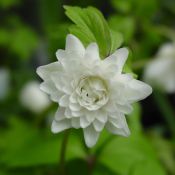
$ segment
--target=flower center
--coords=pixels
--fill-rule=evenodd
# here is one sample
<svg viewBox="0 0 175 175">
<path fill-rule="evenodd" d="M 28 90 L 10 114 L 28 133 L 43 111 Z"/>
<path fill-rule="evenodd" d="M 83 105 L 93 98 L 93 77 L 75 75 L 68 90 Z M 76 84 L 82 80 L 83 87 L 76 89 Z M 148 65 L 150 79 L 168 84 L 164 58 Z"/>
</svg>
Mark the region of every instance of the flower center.
<svg viewBox="0 0 175 175">
<path fill-rule="evenodd" d="M 88 76 L 90 77 L 85 77 L 80 80 L 76 89 L 76 91 L 78 95 L 78 101 L 80 105 L 91 111 L 96 110 L 100 108 L 107 103 L 108 99 L 109 99 L 108 94 L 108 90 L 107 86 L 105 82 L 102 78 L 95 76 Z"/>
</svg>

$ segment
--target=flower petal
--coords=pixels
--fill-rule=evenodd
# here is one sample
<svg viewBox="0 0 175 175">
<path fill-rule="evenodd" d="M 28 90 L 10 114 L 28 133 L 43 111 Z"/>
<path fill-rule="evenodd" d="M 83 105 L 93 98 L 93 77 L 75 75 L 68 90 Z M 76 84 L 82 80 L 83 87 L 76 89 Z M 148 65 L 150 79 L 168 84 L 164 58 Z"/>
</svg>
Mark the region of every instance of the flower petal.
<svg viewBox="0 0 175 175">
<path fill-rule="evenodd" d="M 125 114 L 129 114 L 133 111 L 133 107 L 129 104 L 125 104 L 121 105 L 122 104 L 116 104 L 116 108 L 119 109 L 117 110 Z"/>
<path fill-rule="evenodd" d="M 93 123 L 93 125 L 96 131 L 98 132 L 102 131 L 102 130 L 104 127 L 105 123 L 101 122 L 98 120 L 94 120 Z"/>
<path fill-rule="evenodd" d="M 150 86 L 147 84 L 141 81 L 134 79 L 132 80 L 129 82 L 128 81 L 128 86 L 126 90 L 125 95 L 129 101 L 134 102 L 141 100 L 145 98 L 151 94 L 152 93 L 152 89 L 151 86 Z"/>
<path fill-rule="evenodd" d="M 69 108 L 73 111 L 80 111 L 82 107 L 77 103 L 69 103 Z"/>
<path fill-rule="evenodd" d="M 59 105 L 65 107 L 67 107 L 69 104 L 69 95 L 65 95 L 61 97 L 59 101 Z"/>
<path fill-rule="evenodd" d="M 50 78 L 51 73 L 59 71 L 61 68 L 61 66 L 59 62 L 56 62 L 43 66 L 38 67 L 36 71 L 39 76 L 43 79 L 45 80 Z"/>
<path fill-rule="evenodd" d="M 60 121 L 59 122 L 55 120 L 52 122 L 52 124 L 51 129 L 53 133 L 57 133 L 69 128 L 71 128 L 71 123 L 69 119 L 65 119 Z"/>
<path fill-rule="evenodd" d="M 65 109 L 64 108 L 60 108 L 58 109 L 57 110 L 55 116 L 55 120 L 58 121 L 60 121 L 66 118 L 64 112 L 65 114 Z"/>
<path fill-rule="evenodd" d="M 99 137 L 99 132 L 95 131 L 94 127 L 91 125 L 88 127 L 83 129 L 84 133 L 84 137 L 86 145 L 89 147 L 91 147 L 95 145 Z"/>
<path fill-rule="evenodd" d="M 107 119 L 108 119 L 107 114 L 107 112 L 105 111 L 99 111 L 97 116 L 96 117 L 100 122 L 105 123 L 106 123 Z"/>
<path fill-rule="evenodd" d="M 91 60 L 93 64 L 94 61 L 99 61 L 100 60 L 99 53 L 99 49 L 97 44 L 96 43 L 93 43 L 89 44 L 85 51 L 85 60 L 89 60 L 87 61 Z"/>
<path fill-rule="evenodd" d="M 58 91 L 54 84 L 51 80 L 48 80 L 44 81 L 42 84 L 41 82 L 40 89 L 50 95 L 51 99 L 56 102 L 58 102 L 60 98 L 64 95 L 62 92 Z"/>
<path fill-rule="evenodd" d="M 115 124 L 113 119 L 112 123 L 110 120 L 106 125 L 107 126 L 105 126 L 108 131 L 114 134 L 125 136 L 129 136 L 130 135 L 130 131 L 127 124 L 125 117 L 121 117 L 118 121 L 117 119 Z"/>
<path fill-rule="evenodd" d="M 82 116 L 81 118 L 80 116 L 80 126 L 83 128 L 87 128 L 85 127 L 89 126 L 90 122 L 84 117 L 86 116 Z"/>
<path fill-rule="evenodd" d="M 119 73 L 121 73 L 124 65 L 127 59 L 128 55 L 128 53 L 129 53 L 127 48 L 123 48 L 116 50 L 113 54 L 106 58 L 104 61 L 112 64 L 115 64 L 118 68 Z"/>
<path fill-rule="evenodd" d="M 72 127 L 76 128 L 76 129 L 80 128 L 80 118 L 72 118 L 71 121 Z"/>
<path fill-rule="evenodd" d="M 66 39 L 66 51 L 69 52 L 74 52 L 80 55 L 81 56 L 83 56 L 85 51 L 85 49 L 83 45 L 79 39 L 75 36 L 71 34 L 69 34 Z"/>
</svg>

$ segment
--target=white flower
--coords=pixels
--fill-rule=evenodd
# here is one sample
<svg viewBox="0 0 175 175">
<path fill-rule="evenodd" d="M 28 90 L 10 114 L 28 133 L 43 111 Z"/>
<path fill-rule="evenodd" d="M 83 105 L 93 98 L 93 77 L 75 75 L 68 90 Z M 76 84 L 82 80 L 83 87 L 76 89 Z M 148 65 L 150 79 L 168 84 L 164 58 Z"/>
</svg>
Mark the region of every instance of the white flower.
<svg viewBox="0 0 175 175">
<path fill-rule="evenodd" d="M 0 100 L 3 100 L 7 95 L 9 91 L 10 83 L 10 74 L 8 69 L 4 68 L 0 68 Z"/>
<path fill-rule="evenodd" d="M 50 105 L 51 103 L 46 94 L 42 92 L 39 88 L 39 82 L 35 81 L 31 81 L 27 83 L 23 88 L 20 95 L 20 101 L 22 105 L 31 111 L 35 113 L 40 113 Z"/>
<path fill-rule="evenodd" d="M 153 86 L 157 86 L 157 87 L 162 89 L 169 93 L 171 93 L 175 92 L 175 44 L 169 43 L 165 44 L 160 48 L 160 49 L 155 59 L 149 62 L 145 69 L 144 76 L 145 81 L 146 81 L 153 85 Z"/>
<path fill-rule="evenodd" d="M 128 136 L 130 132 L 126 123 L 125 114 L 129 114 L 132 110 L 132 103 L 145 98 L 152 92 L 152 88 L 146 84 L 133 78 L 130 74 L 122 74 L 122 69 L 127 58 L 128 54 L 128 50 L 125 48 L 119 49 L 113 54 L 103 60 L 100 59 L 98 47 L 96 43 L 92 43 L 85 49 L 81 42 L 74 35 L 68 34 L 66 41 L 66 50 L 57 50 L 56 55 L 59 60 L 46 66 L 42 66 L 37 69 L 38 74 L 44 81 L 40 87 L 44 92 L 48 93 L 53 101 L 58 102 L 60 107 L 56 113 L 55 118 L 52 124 L 52 131 L 56 133 L 72 127 L 75 128 L 83 128 L 84 136 L 87 146 L 92 147 L 96 142 L 100 133 L 104 127 L 109 131 L 115 134 L 126 136 Z"/>
</svg>

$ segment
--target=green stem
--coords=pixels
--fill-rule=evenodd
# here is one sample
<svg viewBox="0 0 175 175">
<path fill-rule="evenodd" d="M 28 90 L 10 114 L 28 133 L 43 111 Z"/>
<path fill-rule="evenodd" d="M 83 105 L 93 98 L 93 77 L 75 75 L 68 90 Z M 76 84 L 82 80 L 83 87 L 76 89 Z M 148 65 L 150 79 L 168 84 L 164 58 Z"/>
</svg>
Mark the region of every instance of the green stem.
<svg viewBox="0 0 175 175">
<path fill-rule="evenodd" d="M 65 169 L 65 162 L 66 150 L 68 142 L 68 138 L 70 133 L 70 130 L 66 130 L 64 134 L 64 137 L 61 145 L 60 158 L 60 164 L 59 162 L 60 168 L 60 173 L 61 175 L 65 175 L 66 174 Z"/>
<path fill-rule="evenodd" d="M 158 91 L 154 91 L 153 96 L 154 94 L 154 98 L 157 104 L 159 109 L 163 115 L 163 116 L 169 127 L 169 128 L 171 131 L 173 135 L 173 138 L 175 138 L 175 114 L 167 97 L 165 94 L 161 93 Z"/>
</svg>

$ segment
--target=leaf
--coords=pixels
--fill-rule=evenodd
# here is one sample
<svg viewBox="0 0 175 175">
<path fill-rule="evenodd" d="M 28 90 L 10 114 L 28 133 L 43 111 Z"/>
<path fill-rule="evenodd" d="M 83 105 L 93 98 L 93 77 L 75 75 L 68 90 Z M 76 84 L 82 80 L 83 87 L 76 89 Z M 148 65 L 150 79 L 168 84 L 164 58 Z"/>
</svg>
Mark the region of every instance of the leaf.
<svg viewBox="0 0 175 175">
<path fill-rule="evenodd" d="M 46 132 L 48 129 L 48 127 L 46 131 L 41 129 L 39 130 L 31 125 L 26 123 L 26 122 L 18 120 L 14 118 L 10 121 L 10 126 L 9 130 L 3 133 L 3 137 L 4 139 L 3 143 L 3 147 L 0 148 L 2 163 L 8 167 L 27 167 L 43 165 L 50 165 L 57 164 L 59 160 L 60 150 L 61 145 L 62 141 L 62 134 L 56 135 Z M 85 153 L 80 141 L 80 140 L 77 136 L 77 135 L 72 134 L 69 139 L 69 141 L 67 149 L 67 155 L 66 159 L 71 160 L 75 158 L 81 158 L 85 157 Z"/>
<path fill-rule="evenodd" d="M 134 173 L 139 174 L 144 174 L 141 172 L 150 172 L 146 174 L 153 175 L 158 174 L 162 175 L 166 175 L 165 171 L 159 162 L 156 154 L 154 149 L 151 145 L 149 141 L 142 135 L 138 136 L 140 135 L 134 136 L 134 135 L 127 138 L 123 138 L 121 137 L 115 138 L 110 142 L 108 144 L 104 149 L 100 156 L 99 161 L 113 171 L 119 174 L 130 174 Z"/>
<path fill-rule="evenodd" d="M 164 175 L 168 173 L 165 173 L 165 172 L 160 165 L 151 160 L 148 161 L 144 160 L 146 161 L 142 161 L 136 165 L 135 166 L 135 167 L 132 173 L 130 174 L 133 175 L 153 175 L 157 174 L 160 175 Z"/>
<path fill-rule="evenodd" d="M 134 134 L 136 134 L 137 135 L 142 133 L 142 127 L 140 119 L 141 121 L 141 107 L 139 103 L 135 103 L 133 106 L 133 112 L 128 116 L 127 117 L 129 124 L 129 128 L 131 129 L 131 133 Z"/>
<path fill-rule="evenodd" d="M 66 15 L 76 24 L 70 27 L 70 33 L 74 34 L 75 35 L 83 42 L 86 47 L 90 42 L 95 42 L 98 44 L 100 52 L 101 57 L 104 58 L 112 53 L 116 49 L 120 46 L 122 42 L 122 38 L 121 35 L 115 32 L 111 32 L 111 31 L 105 19 L 100 11 L 93 7 L 83 8 L 78 7 L 64 6 Z"/>
<path fill-rule="evenodd" d="M 120 33 L 115 30 L 112 30 L 110 31 L 111 35 L 111 49 L 110 53 L 112 53 L 118 48 L 122 45 L 123 41 L 123 36 L 120 34 L 122 33 Z"/>
</svg>

